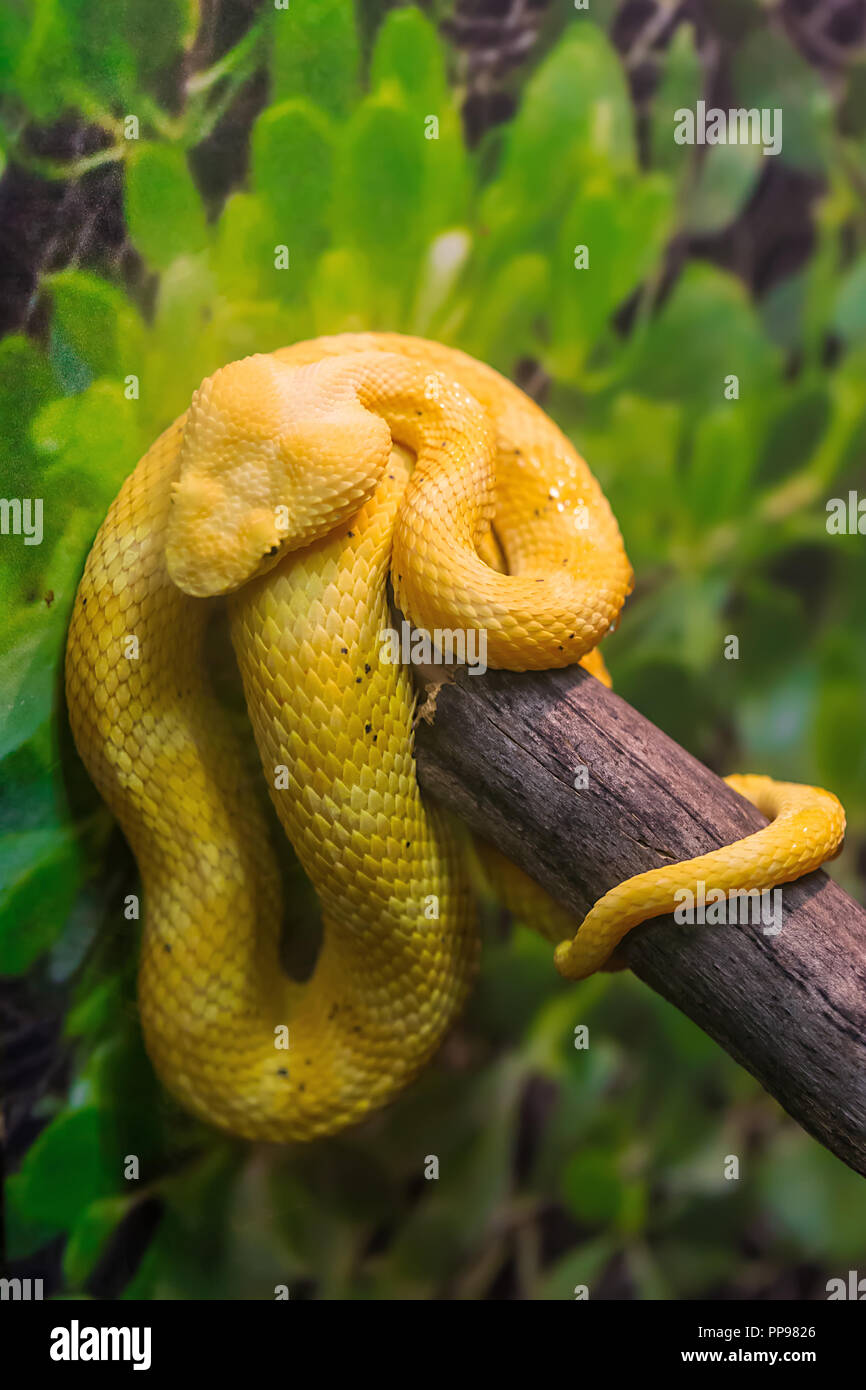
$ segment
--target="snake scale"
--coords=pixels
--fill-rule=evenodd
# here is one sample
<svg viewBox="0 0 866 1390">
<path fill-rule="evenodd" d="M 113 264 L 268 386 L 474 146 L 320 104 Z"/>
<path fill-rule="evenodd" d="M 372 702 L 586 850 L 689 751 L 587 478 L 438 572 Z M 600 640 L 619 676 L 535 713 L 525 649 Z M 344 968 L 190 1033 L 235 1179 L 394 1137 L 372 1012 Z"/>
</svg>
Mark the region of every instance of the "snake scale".
<svg viewBox="0 0 866 1390">
<path fill-rule="evenodd" d="M 616 519 L 585 463 L 553 422 L 510 381 L 454 349 L 402 335 L 371 333 L 321 338 L 229 364 L 201 383 L 187 413 L 162 433 L 125 482 L 94 542 L 76 598 L 67 645 L 66 688 L 73 735 L 92 779 L 119 820 L 141 868 L 145 907 L 139 974 L 140 1013 L 148 1052 L 164 1082 L 190 1111 L 218 1127 L 255 1140 L 307 1140 L 340 1130 L 391 1100 L 431 1057 L 468 995 L 480 949 L 465 854 L 442 818 L 419 794 L 413 759 L 414 688 L 407 668 L 380 660 L 380 633 L 391 625 L 388 576 L 397 606 L 417 628 L 484 630 L 489 665 L 524 671 L 581 663 L 606 680 L 596 645 L 617 621 L 632 579 Z M 555 951 L 559 971 L 576 980 L 603 966 L 629 927 L 672 909 L 677 888 L 697 878 L 726 889 L 770 887 L 806 873 L 837 852 L 845 829 L 842 807 L 827 791 L 747 777 L 728 780 L 772 819 L 766 829 L 701 859 L 639 875 L 609 892 Z M 312 979 L 299 985 L 279 967 L 282 883 L 267 815 L 229 713 L 211 690 L 205 631 L 221 595 L 263 771 L 278 818 L 321 902 L 324 936 Z"/>
</svg>

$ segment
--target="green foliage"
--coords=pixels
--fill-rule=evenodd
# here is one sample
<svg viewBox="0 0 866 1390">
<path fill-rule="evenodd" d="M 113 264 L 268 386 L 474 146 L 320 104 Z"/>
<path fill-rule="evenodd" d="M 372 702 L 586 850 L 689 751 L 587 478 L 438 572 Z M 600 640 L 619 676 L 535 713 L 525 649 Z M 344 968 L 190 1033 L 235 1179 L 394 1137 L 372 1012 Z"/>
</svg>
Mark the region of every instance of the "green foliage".
<svg viewBox="0 0 866 1390">
<path fill-rule="evenodd" d="M 181 150 L 161 145 L 144 145 L 128 163 L 125 186 L 126 215 L 131 237 L 137 248 L 155 269 L 167 270 L 177 257 L 202 250 L 208 241 L 205 219 L 198 195 Z"/>
<path fill-rule="evenodd" d="M 62 930 L 80 882 L 74 834 L 69 830 L 38 829 L 4 835 L 0 851 L 0 870 L 3 886 L 0 896 L 0 973 L 10 975 L 23 973 L 51 945 Z"/>
<path fill-rule="evenodd" d="M 109 820 L 59 732 L 64 728 L 61 654 L 75 587 L 93 535 L 121 481 L 206 375 L 228 360 L 316 334 L 384 327 L 440 338 L 509 371 L 532 358 L 551 381 L 547 406 L 597 472 L 620 520 L 639 583 L 620 632 L 606 644 L 618 690 L 721 772 L 743 767 L 828 783 L 848 804 L 850 844 L 861 844 L 866 822 L 864 553 L 862 538 L 828 535 L 825 502 L 861 484 L 866 427 L 866 246 L 856 160 L 863 152 L 859 72 L 836 100 L 751 0 L 710 7 L 734 44 L 731 77 L 740 104 L 784 106 L 784 159 L 826 177 L 813 256 L 758 304 L 732 274 L 693 259 L 667 284 L 667 249 L 692 233 L 724 231 L 746 205 L 766 162 L 752 147 L 687 148 L 674 144 L 672 111 L 707 94 L 693 28 L 683 23 L 664 56 L 641 159 L 625 73 L 602 25 L 613 5 L 574 13 L 523 85 L 515 117 L 475 154 L 463 146 L 454 61 L 429 18 L 412 6 L 389 10 L 371 43 L 351 0 L 322 0 L 267 12 L 227 56 L 189 80 L 181 113 L 160 107 L 161 82 L 191 44 L 196 9 L 184 0 L 13 4 L 3 14 L 3 145 L 25 163 L 24 128 L 74 110 L 104 125 L 108 143 L 94 158 L 122 165 L 127 232 L 150 274 L 148 295 L 132 300 L 119 282 L 76 267 L 43 278 L 51 327 L 42 346 L 18 334 L 0 343 L 0 440 L 5 494 L 46 498 L 42 546 L 3 536 L 0 732 L 0 971 L 40 970 L 69 989 L 70 1098 L 48 1120 L 10 1185 L 6 1222 L 13 1255 L 64 1233 L 67 1290 L 81 1295 L 117 1227 L 138 1200 L 158 1197 L 164 1216 L 125 1297 L 271 1297 L 274 1284 L 313 1281 L 319 1298 L 482 1297 L 511 1264 L 527 1298 L 563 1298 L 617 1266 L 637 1297 L 696 1297 L 728 1281 L 743 1296 L 798 1258 L 835 1271 L 863 1247 L 859 1182 L 797 1130 L 707 1038 L 633 980 L 602 978 L 568 989 L 554 975 L 548 946 L 520 928 L 506 944 L 488 941 L 481 983 L 457 1046 L 375 1124 L 306 1153 L 248 1154 L 192 1124 L 160 1090 L 144 1053 L 134 1010 L 134 932 L 118 907 L 135 871 L 119 854 Z M 204 206 L 189 158 L 260 63 L 269 66 L 269 101 L 252 128 L 248 176 L 219 207 Z M 755 1134 L 766 1136 L 739 1183 L 724 1181 L 724 1155 L 754 1151 Z M 740 1256 L 737 1237 L 757 1226 L 770 1234 L 762 1263 Z M 548 1100 L 525 1155 L 525 1106 L 540 1091 Z M 565 1233 L 550 1257 L 535 1237 L 543 1216 Z M 429 1153 L 440 1157 L 441 1180 L 417 1184 Z M 722 659 L 727 633 L 741 635 L 741 660 Z M 142 1158 L 140 1182 L 122 1176 L 127 1153 Z M 857 884 L 853 851 L 838 869 L 847 887 Z M 573 1048 L 578 1023 L 592 1028 L 590 1051 Z M 86 172 L 32 161 L 45 177 Z M 124 138 L 127 113 L 140 117 L 141 139 Z"/>
<path fill-rule="evenodd" d="M 112 1190 L 113 1181 L 103 1144 L 102 1126 L 99 1113 L 94 1106 L 80 1109 L 71 1109 L 59 1115 L 44 1129 L 28 1152 L 20 1173 L 20 1185 L 16 1190 L 17 1211 L 26 1219 L 37 1219 L 56 1230 L 62 1230 L 76 1223 L 86 1207 Z M 64 1181 L 56 1181 L 61 1173 Z"/>
<path fill-rule="evenodd" d="M 271 33 L 272 57 L 272 95 L 275 101 L 303 96 L 337 117 L 349 115 L 356 96 L 359 64 L 359 44 L 352 0 L 317 0 L 316 5 L 295 5 L 274 14 Z"/>
<path fill-rule="evenodd" d="M 783 112 L 783 146 L 786 161 L 814 171 L 825 167 L 832 130 L 833 105 L 828 87 L 817 72 L 791 47 L 779 30 L 760 28 L 752 33 L 738 53 L 735 69 L 735 77 L 739 90 L 749 92 L 749 105 Z"/>
<path fill-rule="evenodd" d="M 253 131 L 251 151 L 251 187 L 263 202 L 272 224 L 279 228 L 284 240 L 295 254 L 295 265 L 301 255 L 301 269 L 312 264 L 326 234 L 333 182 L 333 137 L 327 120 L 310 104 L 293 99 L 267 109 L 259 119 Z"/>
</svg>

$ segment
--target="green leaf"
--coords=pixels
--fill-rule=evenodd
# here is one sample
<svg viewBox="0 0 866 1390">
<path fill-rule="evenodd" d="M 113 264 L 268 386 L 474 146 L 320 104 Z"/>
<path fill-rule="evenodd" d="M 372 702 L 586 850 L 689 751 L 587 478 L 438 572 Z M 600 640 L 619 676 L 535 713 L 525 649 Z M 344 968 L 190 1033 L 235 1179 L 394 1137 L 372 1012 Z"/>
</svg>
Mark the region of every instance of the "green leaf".
<svg viewBox="0 0 866 1390">
<path fill-rule="evenodd" d="M 120 375 L 138 365 L 140 350 L 140 326 L 134 312 L 123 294 L 103 279 L 83 271 L 67 270 L 50 277 L 46 282 L 51 291 L 56 323 L 94 376 Z"/>
<path fill-rule="evenodd" d="M 208 235 L 203 208 L 184 155 L 180 148 L 154 144 L 141 146 L 128 163 L 125 188 L 125 209 L 131 237 L 137 248 L 155 269 L 166 269 L 176 257 L 201 251 L 207 245 Z"/>
<path fill-rule="evenodd" d="M 739 400 L 729 400 L 732 411 L 748 403 L 756 411 L 762 407 L 778 378 L 779 355 L 765 338 L 758 318 L 741 283 L 732 276 L 696 262 L 685 269 L 672 294 L 649 327 L 634 374 L 635 386 L 649 395 L 681 401 L 693 413 L 725 403 L 726 378 L 739 377 Z"/>
<path fill-rule="evenodd" d="M 126 104 L 134 98 L 137 86 L 137 65 L 134 51 L 124 32 L 127 13 L 135 7 L 124 0 L 64 0 L 64 6 L 69 15 L 70 29 L 81 74 L 86 80 L 87 86 L 103 103 Z M 151 21 L 150 28 L 159 27 Z"/>
<path fill-rule="evenodd" d="M 39 1135 L 25 1156 L 20 1175 L 19 1211 L 26 1220 L 37 1221 L 58 1231 L 73 1227 L 87 1206 L 117 1190 L 122 1182 L 121 1156 L 107 1143 L 103 1118 L 95 1107 L 62 1112 Z"/>
<path fill-rule="evenodd" d="M 8 1260 L 23 1260 L 33 1254 L 52 1239 L 58 1233 L 54 1223 L 41 1219 L 39 1215 L 25 1215 L 21 1208 L 22 1197 L 26 1203 L 26 1181 L 20 1172 L 7 1176 L 4 1185 L 4 1215 L 5 1255 Z"/>
<path fill-rule="evenodd" d="M 836 628 L 825 632 L 821 654 L 820 685 L 814 713 L 813 739 L 818 777 L 841 798 L 853 822 L 866 803 L 866 742 L 860 735 L 866 698 L 866 643 L 858 636 L 852 644 L 843 628 Z M 859 535 L 851 544 L 863 543 Z"/>
<path fill-rule="evenodd" d="M 136 57 L 142 80 L 149 82 L 159 75 L 177 56 L 187 42 L 191 41 L 200 18 L 200 9 L 195 0 L 159 0 L 156 6 L 144 3 L 140 0 L 126 0 L 123 10 L 123 27 L 126 40 Z M 106 0 L 110 17 L 117 12 L 116 0 Z"/>
<path fill-rule="evenodd" d="M 31 29 L 20 53 L 15 75 L 15 86 L 31 117 L 37 121 L 47 123 L 57 118 L 70 103 L 79 76 L 77 59 L 70 35 L 66 8 L 62 0 L 35 0 Z"/>
<path fill-rule="evenodd" d="M 60 508 L 46 509 L 46 539 L 57 542 L 17 552 L 30 557 L 19 578 L 24 587 L 18 598 L 18 606 L 2 637 L 4 681 L 0 699 L 0 761 L 25 743 L 53 717 L 61 687 L 65 636 L 74 595 L 96 524 L 91 511 L 74 508 L 64 531 L 59 529 L 65 519 Z"/>
<path fill-rule="evenodd" d="M 418 276 L 415 302 L 412 314 L 411 331 L 420 336 L 436 336 L 436 325 L 447 307 L 470 255 L 472 243 L 470 233 L 464 229 L 456 229 L 439 235 L 429 246 Z"/>
<path fill-rule="evenodd" d="M 664 57 L 664 65 L 659 83 L 653 98 L 651 134 L 652 165 L 672 173 L 686 174 L 694 156 L 694 150 L 677 145 L 674 138 L 675 112 L 684 108 L 693 109 L 701 95 L 703 80 L 702 64 L 696 49 L 694 27 L 689 22 L 678 26 Z"/>
<path fill-rule="evenodd" d="M 213 262 L 222 292 L 234 300 L 252 299 L 259 295 L 270 298 L 275 296 L 274 276 L 284 273 L 275 271 L 275 247 L 277 243 L 272 216 L 262 198 L 245 193 L 235 193 L 228 197 L 218 224 Z"/>
<path fill-rule="evenodd" d="M 786 742 L 790 739 L 794 706 L 784 693 L 783 674 L 802 645 L 804 625 L 803 603 L 796 592 L 756 577 L 742 581 L 737 596 L 737 604 L 729 614 L 729 630 L 738 636 L 740 660 L 722 665 L 736 668 L 738 697 L 761 688 L 772 690 L 776 697 L 775 712 L 778 733 Z M 761 759 L 772 753 L 772 738 L 764 737 Z"/>
<path fill-rule="evenodd" d="M 0 82 L 5 90 L 20 58 L 30 30 L 29 21 L 33 7 L 30 0 L 8 0 L 0 12 Z"/>
<path fill-rule="evenodd" d="M 60 632 L 56 622 L 31 627 L 3 656 L 4 670 L 4 686 L 0 703 L 0 760 L 23 745 L 51 716 L 54 705 L 57 675 Z"/>
<path fill-rule="evenodd" d="M 506 132 L 502 171 L 496 185 L 498 203 L 517 213 L 549 208 L 571 193 L 583 172 L 601 162 L 633 168 L 635 158 L 632 110 L 625 77 L 617 54 L 602 31 L 595 26 L 581 23 L 570 29 L 528 83 L 520 109 Z"/>
<path fill-rule="evenodd" d="M 387 14 L 377 34 L 370 67 L 370 86 L 373 91 L 382 83 L 394 82 L 401 87 L 405 100 L 419 113 L 439 114 L 450 101 L 446 76 L 444 51 L 434 26 L 418 8 L 410 6 Z"/>
<path fill-rule="evenodd" d="M 398 102 L 411 114 L 420 137 L 419 155 L 424 167 L 421 220 L 424 238 L 431 240 L 441 231 L 464 221 L 468 213 L 470 176 L 459 114 L 447 83 L 444 49 L 434 26 L 416 7 L 390 11 L 379 30 L 371 61 L 370 88 L 385 101 L 397 94 Z"/>
<path fill-rule="evenodd" d="M 684 498 L 691 514 L 704 531 L 735 516 L 746 500 L 755 457 L 755 442 L 750 431 L 748 414 L 720 407 L 701 417 L 697 425 L 692 450 L 687 463 L 683 487 Z"/>
<path fill-rule="evenodd" d="M 10 334 L 0 342 L 0 419 L 3 427 L 0 431 L 0 451 L 15 455 L 20 451 L 34 415 L 51 395 L 54 385 L 50 363 L 41 350 L 29 339 L 22 334 Z M 8 477 L 4 487 L 9 487 Z"/>
<path fill-rule="evenodd" d="M 831 416 L 831 403 L 829 394 L 821 379 L 802 383 L 796 390 L 788 392 L 770 418 L 766 436 L 760 449 L 754 482 L 757 487 L 773 486 L 805 467 L 827 433 Z"/>
<path fill-rule="evenodd" d="M 549 272 L 546 260 L 542 256 L 528 254 L 511 259 L 495 277 L 466 330 L 466 349 L 504 373 L 512 373 L 521 357 L 536 355 L 540 349 L 537 326 L 542 310 L 549 301 Z"/>
<path fill-rule="evenodd" d="M 628 553 L 639 574 L 660 564 L 658 534 L 673 535 L 681 509 L 681 486 L 675 470 L 682 437 L 682 411 L 677 405 L 644 399 L 626 391 L 619 391 L 606 409 L 599 409 L 594 418 L 569 424 L 562 410 L 554 411 L 602 483 L 625 536 Z"/>
<path fill-rule="evenodd" d="M 618 1245 L 608 1236 L 603 1236 L 594 1241 L 582 1243 L 576 1248 L 570 1250 L 545 1271 L 543 1280 L 532 1295 L 535 1300 L 547 1301 L 576 1300 L 575 1289 L 586 1287 L 592 1299 L 593 1282 L 601 1277 L 605 1268 L 618 1252 Z"/>
<path fill-rule="evenodd" d="M 340 154 L 334 202 L 333 233 L 335 241 L 352 245 L 366 256 L 378 288 L 380 320 L 383 326 L 397 327 L 406 311 L 410 283 L 414 280 L 422 247 L 422 234 L 424 167 L 422 157 L 423 132 L 405 108 L 377 98 L 363 102 L 347 125 Z"/>
<path fill-rule="evenodd" d="M 788 1235 L 803 1254 L 824 1264 L 846 1261 L 844 1268 L 831 1268 L 830 1274 L 847 1278 L 847 1262 L 861 1260 L 866 1239 L 866 1207 L 863 1202 L 863 1179 L 815 1141 L 804 1143 L 799 1135 L 789 1133 L 781 1138 L 764 1170 L 761 1186 L 763 1196 L 780 1231 Z"/>
<path fill-rule="evenodd" d="M 701 164 L 698 179 L 687 201 L 686 228 L 695 233 L 708 233 L 725 227 L 738 216 L 752 192 L 762 171 L 764 159 L 758 146 L 732 143 L 710 148 Z"/>
<path fill-rule="evenodd" d="M 226 1238 L 239 1165 L 237 1150 L 212 1135 L 198 1162 L 186 1165 L 161 1184 L 160 1192 L 165 1204 L 165 1211 L 155 1236 L 136 1275 L 124 1291 L 124 1299 L 183 1298 L 211 1299 L 218 1296 L 225 1276 Z"/>
<path fill-rule="evenodd" d="M 82 870 L 81 858 L 74 829 L 60 831 L 51 829 L 5 834 L 0 841 L 0 974 L 15 975 L 23 973 L 53 944 L 64 928 L 68 914 L 80 885 Z"/>
<path fill-rule="evenodd" d="M 832 100 L 829 89 L 816 68 L 807 62 L 777 28 L 762 27 L 751 34 L 744 44 L 735 51 L 733 62 L 733 77 L 737 99 L 731 103 L 735 107 L 782 113 L 775 119 L 781 122 L 781 155 L 764 158 L 783 158 L 786 164 L 821 170 L 826 165 L 832 134 Z"/>
<path fill-rule="evenodd" d="M 256 123 L 252 135 L 251 158 L 251 179 L 253 192 L 261 198 L 273 218 L 272 245 L 283 244 L 289 246 L 291 268 L 289 274 L 306 282 L 316 256 L 325 248 L 333 174 L 334 140 L 326 120 L 308 103 L 292 100 L 267 109 Z"/>
<path fill-rule="evenodd" d="M 56 732 L 45 725 L 37 737 L 8 756 L 0 765 L 0 835 L 8 831 L 19 833 L 31 829 L 63 828 L 68 818 L 68 800 L 57 756 L 57 741 L 51 736 Z"/>
<path fill-rule="evenodd" d="M 515 1141 L 517 1082 L 516 1068 L 501 1064 L 476 1090 L 483 1119 L 470 1139 L 451 1155 L 440 1154 L 440 1181 L 427 1183 L 424 1195 L 403 1220 L 389 1253 L 389 1261 L 401 1282 L 406 1281 L 410 1287 L 429 1288 L 429 1281 L 455 1273 L 463 1244 L 480 1242 L 509 1188 L 508 1155 Z"/>
<path fill-rule="evenodd" d="M 295 2 L 287 8 L 276 10 L 272 18 L 271 70 L 273 102 L 279 102 L 291 98 L 305 97 L 332 115 L 344 117 L 351 111 L 358 84 L 359 45 L 353 0 L 316 0 L 312 3 Z"/>
<path fill-rule="evenodd" d="M 363 331 L 370 328 L 375 316 L 375 298 L 368 264 L 362 253 L 345 248 L 326 252 L 319 260 L 314 271 L 310 292 L 315 334 Z"/>
<path fill-rule="evenodd" d="M 71 1038 L 97 1036 L 106 1032 L 112 1025 L 117 1026 L 121 1019 L 124 1006 L 124 979 L 115 974 L 81 994 L 69 1010 L 64 1023 L 64 1033 Z"/>
<path fill-rule="evenodd" d="M 861 345 L 866 344 L 866 253 L 863 253 L 856 261 L 843 278 L 837 289 L 833 314 L 833 327 L 852 344 Z"/>
<path fill-rule="evenodd" d="M 80 1214 L 71 1230 L 63 1255 L 63 1272 L 66 1283 L 73 1289 L 80 1288 L 91 1274 L 111 1236 L 125 1216 L 130 1206 L 131 1197 L 121 1196 L 100 1199 L 89 1204 Z"/>
<path fill-rule="evenodd" d="M 203 375 L 214 371 L 223 364 L 257 352 L 272 352 L 291 343 L 305 339 L 313 334 L 307 307 L 281 305 L 272 301 L 253 301 L 235 300 L 219 306 L 210 329 L 204 340 L 208 361 L 204 372 L 195 373 L 195 380 L 188 383 L 187 398 L 183 405 L 187 405 L 192 391 Z"/>
<path fill-rule="evenodd" d="M 46 480 L 53 485 L 63 483 L 71 495 L 96 517 L 101 518 L 125 478 L 137 461 L 141 450 L 139 423 L 140 404 L 134 400 L 127 400 L 122 385 L 101 378 L 80 395 L 55 400 L 39 414 L 33 424 L 33 441 L 49 463 Z"/>
<path fill-rule="evenodd" d="M 789 352 L 801 344 L 808 287 L 808 277 L 805 271 L 779 281 L 762 298 L 760 304 L 761 318 L 768 336 L 778 345 Z"/>
<path fill-rule="evenodd" d="M 666 175 L 651 174 L 638 179 L 606 171 L 586 179 L 565 217 L 557 251 L 552 300 L 552 351 L 550 359 L 557 376 L 566 380 L 575 378 L 615 310 L 636 290 L 658 259 L 672 225 L 672 190 Z M 576 265 L 578 247 L 585 247 L 589 265 L 580 269 Z"/>
</svg>

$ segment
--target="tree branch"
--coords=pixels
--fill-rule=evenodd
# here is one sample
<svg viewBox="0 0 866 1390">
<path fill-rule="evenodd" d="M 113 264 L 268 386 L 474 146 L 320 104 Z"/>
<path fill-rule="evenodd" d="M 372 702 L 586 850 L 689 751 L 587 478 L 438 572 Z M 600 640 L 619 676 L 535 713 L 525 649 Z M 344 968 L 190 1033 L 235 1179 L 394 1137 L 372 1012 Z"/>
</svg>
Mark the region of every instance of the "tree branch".
<svg viewBox="0 0 866 1390">
<path fill-rule="evenodd" d="M 565 671 L 523 674 L 491 672 L 480 678 L 461 670 L 456 682 L 439 688 L 433 711 L 419 722 L 416 749 L 421 788 L 457 813 L 476 833 L 494 844 L 580 918 L 603 892 L 635 873 L 699 854 L 747 835 L 766 822 L 759 812 L 619 697 L 577 667 Z M 761 1083 L 803 1127 L 857 1171 L 866 1174 L 866 912 L 821 871 L 784 887 L 782 930 L 773 936 L 752 925 L 677 925 L 670 916 L 644 924 L 626 938 L 622 952 L 631 970 L 700 1025 Z M 575 791 L 575 770 L 583 764 L 588 770 L 588 788 Z"/>
</svg>

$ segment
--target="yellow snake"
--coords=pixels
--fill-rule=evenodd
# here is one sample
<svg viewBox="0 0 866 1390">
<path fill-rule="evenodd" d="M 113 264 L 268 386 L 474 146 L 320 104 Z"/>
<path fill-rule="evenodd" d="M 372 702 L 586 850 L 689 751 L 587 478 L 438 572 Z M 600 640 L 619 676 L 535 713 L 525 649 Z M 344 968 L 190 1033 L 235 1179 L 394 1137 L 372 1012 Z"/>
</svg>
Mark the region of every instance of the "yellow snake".
<svg viewBox="0 0 866 1390">
<path fill-rule="evenodd" d="M 66 680 L 71 726 L 83 760 L 130 842 L 143 876 L 145 915 L 139 976 L 140 1011 L 149 1054 L 165 1083 L 190 1110 L 214 1125 L 256 1140 L 308 1140 L 354 1123 L 395 1096 L 432 1055 L 468 995 L 479 953 L 475 916 L 464 856 L 440 815 L 419 794 L 413 763 L 414 690 L 407 668 L 381 660 L 381 633 L 393 625 L 387 587 L 389 574 L 397 606 L 417 628 L 485 630 L 489 665 L 524 671 L 583 663 L 606 680 L 596 646 L 617 620 L 632 578 L 615 518 L 587 466 L 551 420 L 515 386 L 486 366 L 450 348 L 401 335 L 370 333 L 323 338 L 228 365 L 203 382 L 186 413 L 161 435 L 124 484 L 94 542 L 78 592 L 67 645 Z M 843 808 L 825 791 L 742 777 L 731 782 L 773 820 L 757 834 L 691 862 L 640 874 L 607 894 L 555 953 L 561 973 L 577 979 L 601 967 L 630 926 L 673 908 L 676 889 L 698 878 L 725 889 L 770 887 L 806 873 L 837 852 L 844 832 Z M 280 968 L 281 883 L 269 826 L 230 715 L 211 691 L 205 634 L 217 595 L 227 595 L 228 621 L 265 779 L 282 826 L 320 897 L 325 938 L 312 978 L 298 985 Z M 531 891 L 516 869 L 509 881 Z"/>
</svg>

